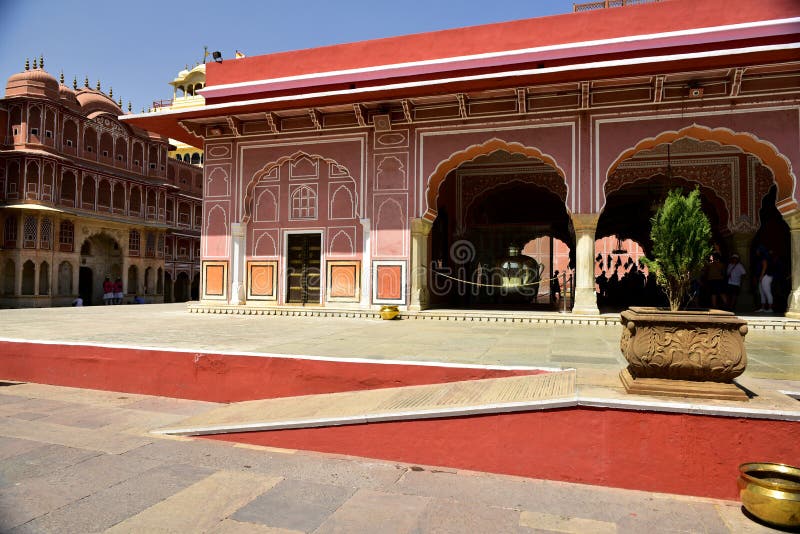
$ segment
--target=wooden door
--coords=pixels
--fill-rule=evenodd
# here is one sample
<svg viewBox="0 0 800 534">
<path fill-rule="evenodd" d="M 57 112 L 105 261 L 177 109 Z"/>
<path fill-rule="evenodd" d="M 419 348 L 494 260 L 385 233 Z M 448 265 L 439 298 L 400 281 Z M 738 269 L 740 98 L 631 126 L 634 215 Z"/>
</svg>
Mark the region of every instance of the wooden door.
<svg viewBox="0 0 800 534">
<path fill-rule="evenodd" d="M 288 256 L 287 303 L 312 304 L 319 304 L 320 300 L 321 260 L 321 234 L 289 234 L 288 239 Z"/>
</svg>

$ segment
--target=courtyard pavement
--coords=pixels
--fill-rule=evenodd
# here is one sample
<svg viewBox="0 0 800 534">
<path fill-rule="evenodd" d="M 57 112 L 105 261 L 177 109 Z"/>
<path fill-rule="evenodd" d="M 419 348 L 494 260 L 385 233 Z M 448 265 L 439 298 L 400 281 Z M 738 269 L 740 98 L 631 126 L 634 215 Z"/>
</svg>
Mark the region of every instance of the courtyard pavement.
<svg viewBox="0 0 800 534">
<path fill-rule="evenodd" d="M 32 384 L 6 384 L 0 387 L 0 532 L 268 532 L 504 532 L 769 532 L 742 514 L 739 503 L 471 472 L 299 451 L 240 445 L 196 438 L 164 437 L 149 432 L 217 407 L 213 403 Z M 624 363 L 619 351 L 619 327 L 437 321 L 382 321 L 365 319 L 189 314 L 184 305 L 135 306 L 0 310 L 1 338 L 240 353 L 255 353 L 577 368 L 579 374 L 615 376 Z M 751 331 L 746 338 L 749 363 L 745 378 L 800 381 L 800 334 L 795 331 Z"/>
<path fill-rule="evenodd" d="M 345 358 L 364 358 L 494 365 L 517 365 L 605 370 L 616 373 L 626 364 L 619 350 L 620 326 L 602 326 L 446 321 L 383 321 L 375 319 L 199 314 L 188 314 L 185 303 L 97 307 L 0 310 L 0 338 L 9 339 L 95 343 L 120 346 L 176 349 L 228 353 L 267 353 Z M 800 332 L 789 330 L 751 330 L 745 339 L 748 360 L 747 377 L 800 381 Z"/>
<path fill-rule="evenodd" d="M 771 531 L 745 517 L 737 502 L 733 502 L 540 480 L 238 444 L 200 439 L 159 437 L 147 431 L 157 426 L 169 424 L 213 407 L 212 403 L 33 384 L 3 385 L 0 392 L 0 531 L 11 533 L 169 532 L 261 533 L 286 534 L 301 532 L 396 533 L 526 533 L 533 532 L 602 533 L 649 532 L 759 533 Z"/>
</svg>

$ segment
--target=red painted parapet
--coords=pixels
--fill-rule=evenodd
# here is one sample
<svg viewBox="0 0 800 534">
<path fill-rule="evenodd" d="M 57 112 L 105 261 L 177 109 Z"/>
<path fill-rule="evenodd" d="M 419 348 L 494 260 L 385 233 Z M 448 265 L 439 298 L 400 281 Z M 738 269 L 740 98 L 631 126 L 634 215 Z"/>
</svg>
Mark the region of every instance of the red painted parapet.
<svg viewBox="0 0 800 534">
<path fill-rule="evenodd" d="M 753 460 L 797 465 L 800 460 L 799 423 L 795 422 L 586 408 L 569 408 L 557 410 L 305 429 L 216 435 L 207 438 L 267 446 L 324 452 L 561 481 L 726 499 L 738 499 L 737 479 L 739 465 Z"/>
<path fill-rule="evenodd" d="M 535 369 L 513 370 L 427 365 L 409 363 L 373 362 L 268 355 L 231 355 L 185 351 L 172 351 L 153 349 L 135 349 L 85 345 L 71 345 L 0 341 L 0 379 L 19 381 L 219 402 L 227 402 L 428 384 L 544 373 Z"/>
</svg>

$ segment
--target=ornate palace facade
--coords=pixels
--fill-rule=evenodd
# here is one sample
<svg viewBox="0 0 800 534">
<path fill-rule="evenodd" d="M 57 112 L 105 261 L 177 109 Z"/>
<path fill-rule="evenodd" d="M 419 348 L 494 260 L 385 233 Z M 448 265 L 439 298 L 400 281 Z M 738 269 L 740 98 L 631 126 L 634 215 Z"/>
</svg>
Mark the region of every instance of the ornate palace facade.
<svg viewBox="0 0 800 534">
<path fill-rule="evenodd" d="M 649 221 L 655 205 L 671 187 L 700 188 L 721 255 L 740 254 L 748 267 L 755 247 L 770 248 L 786 267 L 785 308 L 800 314 L 800 212 L 795 170 L 800 164 L 800 4 L 794 1 L 673 0 L 230 60 L 207 65 L 202 107 L 124 117 L 128 123 L 205 148 L 201 304 L 266 305 L 322 305 L 366 308 L 388 303 L 413 308 L 504 306 L 502 298 L 488 291 L 508 249 L 544 237 L 567 245 L 576 277 L 574 313 L 597 313 L 595 277 L 601 264 L 613 264 L 594 243 L 611 235 L 649 247 Z"/>
<path fill-rule="evenodd" d="M 0 216 L 3 240 L 0 252 L 0 307 L 68 306 L 80 295 L 86 305 L 102 303 L 104 278 L 121 279 L 128 303 L 138 294 L 147 302 L 189 301 L 193 278 L 199 283 L 199 230 L 201 223 L 202 169 L 168 157 L 168 139 L 118 121 L 123 111 L 111 97 L 96 89 L 68 87 L 35 65 L 9 78 L 4 99 L 0 100 Z"/>
</svg>

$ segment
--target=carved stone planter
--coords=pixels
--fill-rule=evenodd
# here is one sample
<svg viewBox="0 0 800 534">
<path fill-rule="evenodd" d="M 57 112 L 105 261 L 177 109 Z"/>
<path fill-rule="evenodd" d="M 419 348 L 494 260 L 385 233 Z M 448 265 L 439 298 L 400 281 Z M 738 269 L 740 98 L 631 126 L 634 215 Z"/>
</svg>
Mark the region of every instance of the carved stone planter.
<svg viewBox="0 0 800 534">
<path fill-rule="evenodd" d="M 735 400 L 748 400 L 746 393 L 734 384 L 733 380 L 744 372 L 747 363 L 744 338 L 748 330 L 746 322 L 729 312 L 717 310 L 673 312 L 656 308 L 633 307 L 621 313 L 623 328 L 620 345 L 621 350 L 629 365 L 621 373 L 622 382 L 629 393 L 650 394 Z"/>
</svg>

